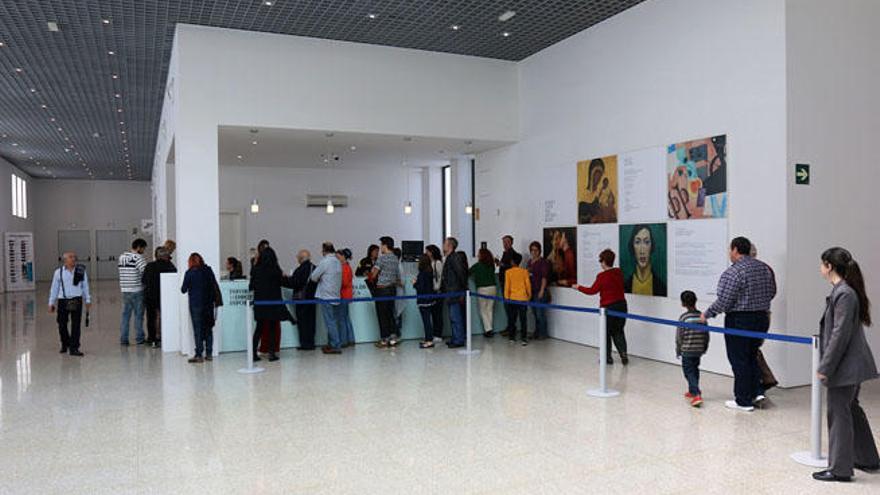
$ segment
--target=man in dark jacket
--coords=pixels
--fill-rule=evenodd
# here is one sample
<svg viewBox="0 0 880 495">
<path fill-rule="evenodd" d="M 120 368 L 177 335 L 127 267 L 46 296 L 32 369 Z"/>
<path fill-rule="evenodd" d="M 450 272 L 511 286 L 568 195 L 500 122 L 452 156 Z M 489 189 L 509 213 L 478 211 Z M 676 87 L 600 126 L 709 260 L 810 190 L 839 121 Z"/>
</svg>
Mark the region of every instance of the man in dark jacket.
<svg viewBox="0 0 880 495">
<path fill-rule="evenodd" d="M 441 292 L 445 293 L 464 292 L 468 287 L 468 273 L 467 258 L 464 252 L 457 252 L 458 242 L 454 237 L 449 237 L 444 241 L 443 248 L 445 258 L 441 280 Z M 465 310 L 465 297 L 460 297 L 446 298 L 449 309 L 449 313 L 452 330 L 452 338 L 447 344 L 449 348 L 457 348 L 464 347 L 466 339 Z"/>
<path fill-rule="evenodd" d="M 176 273 L 176 267 L 171 261 L 171 254 L 167 247 L 161 246 L 155 249 L 155 260 L 146 265 L 142 278 L 144 289 L 144 303 L 147 315 L 147 327 L 148 335 L 145 343 L 157 349 L 161 344 L 161 318 L 160 309 L 161 303 L 160 282 L 162 273 Z"/>
<path fill-rule="evenodd" d="M 295 300 L 314 300 L 317 288 L 317 283 L 310 280 L 310 276 L 316 267 L 310 260 L 310 251 L 303 249 L 297 255 L 298 266 L 294 271 L 291 278 L 291 284 Z M 300 343 L 298 350 L 315 350 L 316 316 L 316 306 L 312 304 L 299 304 L 294 307 L 298 324 Z"/>
</svg>

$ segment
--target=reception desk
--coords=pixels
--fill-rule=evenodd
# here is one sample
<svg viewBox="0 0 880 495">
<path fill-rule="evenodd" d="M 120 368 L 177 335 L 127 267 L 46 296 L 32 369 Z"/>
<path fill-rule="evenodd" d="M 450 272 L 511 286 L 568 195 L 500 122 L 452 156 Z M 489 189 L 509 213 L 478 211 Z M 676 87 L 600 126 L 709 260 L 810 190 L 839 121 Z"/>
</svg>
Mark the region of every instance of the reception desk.
<svg viewBox="0 0 880 495">
<path fill-rule="evenodd" d="M 225 305 L 220 312 L 215 330 L 215 342 L 220 352 L 244 351 L 247 347 L 246 322 L 248 290 L 248 280 L 221 281 L 220 285 Z M 356 302 L 349 305 L 356 343 L 374 342 L 379 340 L 379 329 L 374 302 Z M 403 306 L 402 325 L 402 339 L 421 339 L 425 335 L 415 298 L 397 302 Z M 299 334 L 296 327 L 289 322 L 281 322 L 281 348 L 293 348 L 299 346 Z M 323 345 L 327 343 L 327 332 L 320 311 L 317 311 L 316 345 Z M 472 298 L 472 333 L 481 335 L 483 331 L 476 298 Z M 354 280 L 354 298 L 369 298 L 370 294 L 364 278 L 357 276 Z M 507 323 L 502 304 L 495 303 L 495 330 L 503 329 Z M 412 287 L 413 267 L 404 268 L 405 295 L 416 295 Z M 291 289 L 283 289 L 284 300 L 290 300 L 292 296 Z M 451 335 L 447 316 L 445 322 L 444 335 Z M 295 310 L 291 305 L 287 307 L 293 315 Z"/>
</svg>

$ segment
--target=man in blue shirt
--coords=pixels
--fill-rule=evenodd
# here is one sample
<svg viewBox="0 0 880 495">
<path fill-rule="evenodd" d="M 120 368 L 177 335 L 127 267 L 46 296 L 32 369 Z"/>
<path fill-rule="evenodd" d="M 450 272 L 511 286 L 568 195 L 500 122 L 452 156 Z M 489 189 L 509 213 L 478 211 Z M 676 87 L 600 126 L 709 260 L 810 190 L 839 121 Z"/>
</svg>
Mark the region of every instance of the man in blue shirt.
<svg viewBox="0 0 880 495">
<path fill-rule="evenodd" d="M 311 275 L 311 280 L 318 283 L 315 295 L 316 300 L 333 300 L 337 302 L 320 304 L 321 313 L 328 332 L 328 344 L 321 349 L 324 354 L 341 354 L 341 347 L 339 325 L 340 321 L 339 317 L 340 307 L 339 303 L 342 279 L 342 271 L 341 264 L 336 256 L 336 250 L 332 243 L 326 241 L 322 246 L 323 257 Z"/>
<path fill-rule="evenodd" d="M 82 312 L 84 303 L 87 310 L 91 308 L 91 301 L 87 275 L 85 266 L 76 263 L 77 259 L 76 254 L 72 252 L 65 252 L 63 256 L 63 265 L 54 271 L 48 304 L 50 313 L 57 312 L 57 320 L 61 344 L 61 353 L 69 352 L 70 356 L 84 356 L 80 349 L 80 332 Z M 70 332 L 68 332 L 68 319 L 70 323 Z"/>
</svg>

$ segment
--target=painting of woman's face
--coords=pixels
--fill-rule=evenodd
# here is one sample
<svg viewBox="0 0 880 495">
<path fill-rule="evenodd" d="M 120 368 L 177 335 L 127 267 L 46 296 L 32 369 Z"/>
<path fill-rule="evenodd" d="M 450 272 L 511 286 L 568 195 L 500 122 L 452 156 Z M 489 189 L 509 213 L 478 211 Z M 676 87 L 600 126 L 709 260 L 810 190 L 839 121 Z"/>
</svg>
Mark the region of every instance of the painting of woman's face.
<svg viewBox="0 0 880 495">
<path fill-rule="evenodd" d="M 633 237 L 633 250 L 637 263 L 640 268 L 644 268 L 649 266 L 653 242 L 651 232 L 648 228 L 643 228 Z"/>
</svg>

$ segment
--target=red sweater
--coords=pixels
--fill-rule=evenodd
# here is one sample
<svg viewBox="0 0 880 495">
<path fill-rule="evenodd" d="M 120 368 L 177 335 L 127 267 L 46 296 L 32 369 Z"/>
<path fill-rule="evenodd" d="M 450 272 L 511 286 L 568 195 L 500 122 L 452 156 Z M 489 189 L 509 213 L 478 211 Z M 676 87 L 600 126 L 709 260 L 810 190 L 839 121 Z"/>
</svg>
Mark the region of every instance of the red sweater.
<svg viewBox="0 0 880 495">
<path fill-rule="evenodd" d="M 353 274 L 352 270 L 350 266 L 346 261 L 342 265 L 342 282 L 341 286 L 340 299 L 353 299 Z"/>
<path fill-rule="evenodd" d="M 624 279 L 622 270 L 619 268 L 612 268 L 599 273 L 593 285 L 589 287 L 579 285 L 578 290 L 587 295 L 594 295 L 598 293 L 600 296 L 600 307 L 605 307 L 625 299 L 624 290 Z"/>
</svg>

